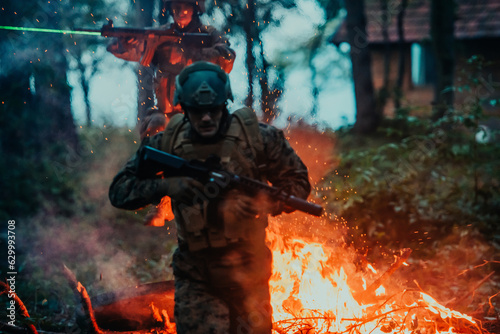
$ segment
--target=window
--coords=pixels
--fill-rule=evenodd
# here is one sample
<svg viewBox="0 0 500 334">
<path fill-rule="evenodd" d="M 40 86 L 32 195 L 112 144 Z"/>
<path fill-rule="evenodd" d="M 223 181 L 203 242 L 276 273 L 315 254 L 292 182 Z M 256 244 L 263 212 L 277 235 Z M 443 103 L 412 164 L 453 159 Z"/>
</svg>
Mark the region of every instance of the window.
<svg viewBox="0 0 500 334">
<path fill-rule="evenodd" d="M 435 73 L 436 73 L 434 57 L 432 50 L 431 45 L 427 44 L 413 43 L 411 47 L 411 74 L 412 82 L 414 86 L 420 86 L 427 85 L 435 83 Z"/>
</svg>

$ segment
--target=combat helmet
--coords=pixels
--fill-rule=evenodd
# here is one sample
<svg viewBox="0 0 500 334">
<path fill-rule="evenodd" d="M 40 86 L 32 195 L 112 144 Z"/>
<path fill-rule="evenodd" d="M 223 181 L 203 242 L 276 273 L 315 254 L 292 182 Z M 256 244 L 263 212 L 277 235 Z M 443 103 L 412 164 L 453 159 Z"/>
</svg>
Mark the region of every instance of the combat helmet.
<svg viewBox="0 0 500 334">
<path fill-rule="evenodd" d="M 176 78 L 175 85 L 175 90 L 173 102 L 174 106 L 180 104 L 184 108 L 210 108 L 225 105 L 228 100 L 233 100 L 228 74 L 219 66 L 210 62 L 200 61 L 192 64 L 184 68 Z"/>
<path fill-rule="evenodd" d="M 205 0 L 164 0 L 165 5 L 168 7 L 174 2 L 188 3 L 193 5 L 197 13 L 200 14 L 204 13 L 206 9 L 205 8 Z"/>
</svg>

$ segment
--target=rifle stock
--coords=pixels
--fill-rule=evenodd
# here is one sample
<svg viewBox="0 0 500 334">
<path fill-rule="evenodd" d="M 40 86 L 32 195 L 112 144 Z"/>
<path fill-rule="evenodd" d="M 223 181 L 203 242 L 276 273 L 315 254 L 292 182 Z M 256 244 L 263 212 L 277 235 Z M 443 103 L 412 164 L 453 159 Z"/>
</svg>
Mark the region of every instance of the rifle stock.
<svg viewBox="0 0 500 334">
<path fill-rule="evenodd" d="M 204 163 L 196 160 L 192 161 L 188 161 L 179 157 L 145 145 L 140 153 L 138 172 L 139 177 L 147 177 L 147 175 L 154 175 L 163 171 L 167 177 L 186 176 L 194 178 L 203 183 L 208 183 L 212 182 L 216 185 L 224 187 L 235 187 L 253 193 L 260 191 L 267 193 L 272 198 L 281 201 L 286 205 L 300 211 L 316 216 L 321 216 L 323 211 L 321 206 L 297 197 L 284 193 L 277 188 L 263 182 L 246 177 L 233 174 L 218 168 L 211 167 L 210 163 Z"/>
</svg>

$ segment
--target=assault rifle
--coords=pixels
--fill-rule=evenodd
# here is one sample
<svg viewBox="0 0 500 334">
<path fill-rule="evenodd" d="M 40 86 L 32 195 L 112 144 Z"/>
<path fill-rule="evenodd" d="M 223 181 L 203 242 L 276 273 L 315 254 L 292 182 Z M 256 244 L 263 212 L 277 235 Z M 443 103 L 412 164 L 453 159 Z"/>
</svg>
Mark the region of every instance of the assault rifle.
<svg viewBox="0 0 500 334">
<path fill-rule="evenodd" d="M 169 176 L 185 176 L 194 178 L 205 184 L 206 189 L 213 187 L 217 189 L 237 188 L 252 193 L 256 193 L 262 190 L 274 200 L 283 202 L 285 205 L 315 216 L 321 216 L 323 209 L 321 206 L 293 196 L 285 193 L 279 189 L 262 182 L 244 176 L 240 176 L 226 171 L 217 166 L 220 162 L 219 157 L 210 157 L 205 163 L 198 160 L 188 161 L 179 157 L 145 145 L 141 150 L 140 154 L 138 170 L 141 177 L 148 175 L 154 175 L 162 171 Z"/>
<path fill-rule="evenodd" d="M 210 46 L 211 40 L 210 34 L 206 33 L 191 33 L 173 32 L 169 30 L 149 28 L 126 28 L 114 27 L 112 19 L 109 22 L 103 25 L 101 29 L 74 29 L 78 31 L 94 33 L 98 32 L 104 37 L 120 37 L 142 39 L 158 39 L 162 42 L 170 42 L 177 43 L 181 42 L 190 45 L 201 47 L 206 47 Z"/>
<path fill-rule="evenodd" d="M 76 31 L 94 33 L 99 33 L 105 37 L 127 38 L 147 41 L 145 53 L 141 61 L 141 65 L 149 65 L 154 53 L 154 46 L 155 46 L 167 43 L 172 44 L 177 44 L 183 47 L 193 47 L 202 48 L 212 46 L 212 36 L 207 33 L 186 33 L 163 29 L 145 28 L 126 28 L 114 27 L 112 19 L 99 30 L 95 29 L 76 29 Z"/>
</svg>

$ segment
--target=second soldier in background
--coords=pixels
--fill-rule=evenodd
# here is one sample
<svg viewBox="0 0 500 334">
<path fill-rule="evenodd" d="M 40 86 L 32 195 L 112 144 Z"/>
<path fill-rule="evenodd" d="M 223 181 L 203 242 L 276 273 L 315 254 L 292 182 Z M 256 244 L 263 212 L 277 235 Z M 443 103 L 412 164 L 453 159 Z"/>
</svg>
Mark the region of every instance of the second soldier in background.
<svg viewBox="0 0 500 334">
<path fill-rule="evenodd" d="M 197 61 L 207 61 L 218 65 L 227 73 L 231 72 L 235 58 L 235 52 L 230 47 L 230 43 L 221 33 L 212 27 L 201 23 L 200 16 L 205 10 L 205 0 L 164 0 L 166 12 L 172 16 L 174 22 L 160 27 L 173 34 L 192 33 L 204 33 L 210 35 L 210 43 L 199 47 L 187 44 L 157 43 L 152 43 L 148 40 L 140 40 L 132 38 L 119 38 L 108 46 L 108 51 L 117 57 L 129 61 L 139 62 L 144 66 L 151 66 L 154 70 L 154 77 L 153 88 L 155 93 L 156 105 L 148 110 L 139 122 L 139 129 L 141 140 L 164 130 L 170 118 L 177 113 L 182 113 L 180 106 L 175 107 L 172 102 L 174 94 L 175 78 L 185 66 Z M 152 226 L 163 226 L 165 219 L 169 220 L 173 217 L 170 208 L 170 199 L 166 196 L 160 204 L 151 207 L 145 218 L 145 224 Z"/>
<path fill-rule="evenodd" d="M 175 78 L 185 66 L 197 61 L 208 61 L 218 65 L 228 74 L 232 69 L 236 53 L 230 47 L 230 43 L 221 33 L 212 27 L 201 23 L 200 16 L 205 10 L 205 0 L 165 0 L 165 10 L 173 17 L 173 23 L 158 27 L 174 33 L 205 33 L 210 35 L 210 43 L 199 47 L 184 44 L 160 43 L 151 43 L 145 40 L 139 40 L 132 38 L 118 38 L 108 47 L 108 51 L 117 57 L 125 60 L 139 62 L 144 66 L 151 66 L 154 70 L 154 82 L 153 86 L 157 105 L 149 110 L 146 116 L 140 123 L 140 132 L 141 138 L 163 131 L 170 117 L 183 111 L 178 107 L 174 107 L 172 103 L 175 84 Z"/>
</svg>

